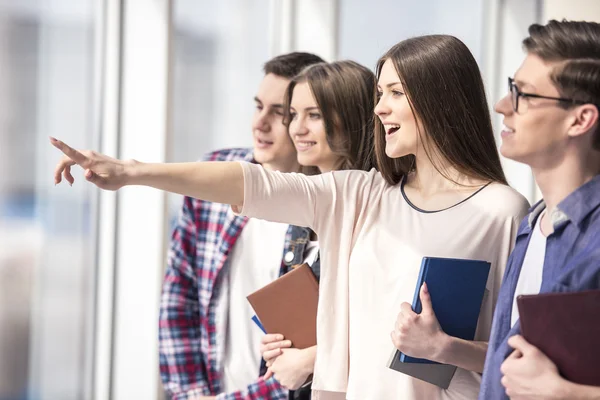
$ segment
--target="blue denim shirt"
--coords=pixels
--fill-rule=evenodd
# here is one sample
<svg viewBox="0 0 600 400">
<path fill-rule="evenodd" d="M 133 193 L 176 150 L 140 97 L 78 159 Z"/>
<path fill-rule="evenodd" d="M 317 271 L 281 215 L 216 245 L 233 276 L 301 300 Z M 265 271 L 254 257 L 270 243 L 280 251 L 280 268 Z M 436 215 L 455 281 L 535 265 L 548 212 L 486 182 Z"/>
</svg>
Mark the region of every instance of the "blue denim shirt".
<svg viewBox="0 0 600 400">
<path fill-rule="evenodd" d="M 554 232 L 547 237 L 546 252 L 543 268 L 542 283 L 540 293 L 557 292 L 572 292 L 593 289 L 600 289 L 600 174 L 572 193 L 559 204 L 551 216 Z M 513 300 L 519 276 L 535 222 L 546 206 L 542 201 L 532 207 L 529 214 L 522 222 L 517 233 L 516 243 L 508 262 L 495 310 L 492 328 L 479 397 L 480 400 L 508 399 L 501 383 L 502 375 L 500 371 L 501 364 L 512 351 L 507 342 L 508 338 L 516 334 L 520 334 L 520 325 L 518 321 L 514 326 L 510 325 Z"/>
</svg>

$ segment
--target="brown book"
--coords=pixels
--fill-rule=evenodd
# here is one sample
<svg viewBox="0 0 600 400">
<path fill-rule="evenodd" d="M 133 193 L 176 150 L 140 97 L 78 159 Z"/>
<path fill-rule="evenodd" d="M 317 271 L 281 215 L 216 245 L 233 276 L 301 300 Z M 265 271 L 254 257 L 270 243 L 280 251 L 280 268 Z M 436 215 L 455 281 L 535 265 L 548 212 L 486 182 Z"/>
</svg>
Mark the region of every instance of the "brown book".
<svg viewBox="0 0 600 400">
<path fill-rule="evenodd" d="M 249 295 L 247 297 L 267 333 L 279 333 L 292 342 L 293 347 L 302 349 L 316 345 L 316 324 L 318 297 L 319 289 L 317 280 L 308 264 L 302 264 L 264 287 Z"/>
<path fill-rule="evenodd" d="M 520 295 L 517 299 L 522 334 L 527 341 L 537 347 L 555 363 L 561 374 L 568 380 L 576 383 L 596 386 L 600 386 L 600 369 L 597 364 L 600 359 L 600 290 L 569 293 L 553 293 L 534 295 Z"/>
</svg>

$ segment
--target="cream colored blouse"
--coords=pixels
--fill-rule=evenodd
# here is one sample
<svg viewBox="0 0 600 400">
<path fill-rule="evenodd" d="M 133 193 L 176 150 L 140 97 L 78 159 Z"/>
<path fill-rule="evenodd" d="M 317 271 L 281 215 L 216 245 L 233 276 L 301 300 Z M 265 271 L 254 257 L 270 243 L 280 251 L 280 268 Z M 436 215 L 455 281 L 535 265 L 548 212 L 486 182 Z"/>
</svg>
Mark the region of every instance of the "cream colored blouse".
<svg viewBox="0 0 600 400">
<path fill-rule="evenodd" d="M 314 400 L 337 399 L 367 400 L 406 399 L 476 399 L 479 391 L 480 374 L 458 369 L 448 389 L 444 390 L 387 368 L 387 363 L 394 348 L 390 338 L 401 303 L 412 301 L 422 257 L 431 256 L 485 260 L 491 262 L 491 270 L 477 328 L 476 340 L 487 341 L 490 335 L 492 316 L 507 259 L 511 251 L 518 226 L 529 206 L 525 198 L 508 186 L 492 183 L 464 202 L 439 212 L 424 212 L 411 205 L 403 195 L 400 185 L 390 186 L 377 171 L 340 171 L 314 176 L 270 172 L 257 165 L 242 162 L 245 186 L 243 215 L 312 228 L 318 234 L 322 260 L 317 325 L 317 352 L 313 384 Z"/>
</svg>

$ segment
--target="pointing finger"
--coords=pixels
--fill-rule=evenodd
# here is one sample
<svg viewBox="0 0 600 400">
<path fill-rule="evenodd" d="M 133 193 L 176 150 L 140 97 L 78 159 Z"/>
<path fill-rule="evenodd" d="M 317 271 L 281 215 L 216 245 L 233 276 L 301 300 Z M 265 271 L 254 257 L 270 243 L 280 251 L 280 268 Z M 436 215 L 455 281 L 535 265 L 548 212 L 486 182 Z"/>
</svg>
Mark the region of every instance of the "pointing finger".
<svg viewBox="0 0 600 400">
<path fill-rule="evenodd" d="M 51 144 L 55 147 L 63 152 L 63 153 L 77 164 L 85 168 L 89 160 L 85 155 L 69 146 L 65 143 L 59 140 L 54 138 L 50 138 Z"/>
</svg>

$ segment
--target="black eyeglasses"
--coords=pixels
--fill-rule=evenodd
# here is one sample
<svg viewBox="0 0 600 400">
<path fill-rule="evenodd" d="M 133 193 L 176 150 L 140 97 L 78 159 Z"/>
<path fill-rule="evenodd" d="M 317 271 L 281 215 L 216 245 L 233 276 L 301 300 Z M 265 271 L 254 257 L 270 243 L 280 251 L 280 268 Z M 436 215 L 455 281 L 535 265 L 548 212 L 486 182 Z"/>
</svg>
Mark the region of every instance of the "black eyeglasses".
<svg viewBox="0 0 600 400">
<path fill-rule="evenodd" d="M 572 99 L 565 98 L 544 96 L 530 93 L 521 92 L 516 85 L 513 79 L 509 77 L 508 80 L 508 88 L 511 95 L 511 99 L 512 107 L 514 112 L 519 112 L 519 98 L 523 97 L 532 98 L 536 98 L 552 100 L 574 104 L 585 104 L 585 102 L 580 101 Z M 522 109 L 521 112 L 528 111 Z"/>
</svg>

